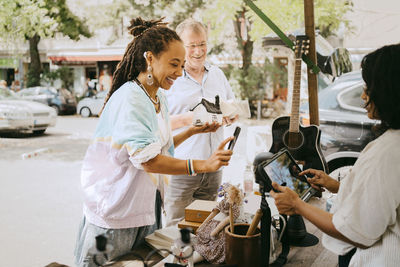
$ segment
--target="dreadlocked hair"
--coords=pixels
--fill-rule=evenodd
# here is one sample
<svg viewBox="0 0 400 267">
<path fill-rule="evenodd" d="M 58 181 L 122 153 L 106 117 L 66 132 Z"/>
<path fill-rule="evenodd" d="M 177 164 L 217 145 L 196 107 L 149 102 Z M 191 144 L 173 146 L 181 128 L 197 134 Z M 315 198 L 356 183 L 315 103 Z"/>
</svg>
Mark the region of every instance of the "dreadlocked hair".
<svg viewBox="0 0 400 267">
<path fill-rule="evenodd" d="M 113 76 L 111 88 L 106 97 L 104 102 L 103 109 L 113 93 L 125 83 L 134 79 L 138 76 L 140 72 L 146 71 L 147 67 L 146 61 L 144 57 L 144 52 L 151 51 L 156 58 L 163 52 L 167 50 L 170 42 L 175 41 L 181 41 L 181 40 L 175 31 L 167 27 L 167 23 L 161 21 L 165 18 L 161 18 L 157 20 L 150 20 L 148 21 L 144 20 L 140 17 L 131 20 L 131 24 L 128 28 L 129 33 L 133 35 L 133 40 L 128 45 L 122 59 L 118 64 Z"/>
</svg>

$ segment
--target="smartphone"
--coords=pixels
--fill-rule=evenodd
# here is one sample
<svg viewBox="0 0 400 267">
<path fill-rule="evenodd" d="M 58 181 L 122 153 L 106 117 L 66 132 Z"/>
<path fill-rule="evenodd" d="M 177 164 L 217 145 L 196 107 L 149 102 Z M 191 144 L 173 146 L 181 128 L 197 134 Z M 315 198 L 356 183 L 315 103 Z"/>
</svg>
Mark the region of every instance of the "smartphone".
<svg viewBox="0 0 400 267">
<path fill-rule="evenodd" d="M 234 136 L 234 140 L 233 138 L 229 143 L 228 148 L 228 150 L 233 150 L 234 147 L 236 143 L 238 137 L 240 133 L 241 129 L 240 127 L 236 127 L 233 135 Z"/>
</svg>

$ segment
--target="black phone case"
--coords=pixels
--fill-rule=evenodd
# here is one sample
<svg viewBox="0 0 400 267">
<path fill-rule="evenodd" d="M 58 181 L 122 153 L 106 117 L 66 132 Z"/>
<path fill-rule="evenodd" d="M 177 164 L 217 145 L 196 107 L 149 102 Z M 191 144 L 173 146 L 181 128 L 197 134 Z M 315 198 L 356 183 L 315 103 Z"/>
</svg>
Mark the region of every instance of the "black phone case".
<svg viewBox="0 0 400 267">
<path fill-rule="evenodd" d="M 234 133 L 234 139 L 230 141 L 228 146 L 228 150 L 233 150 L 234 147 L 236 143 L 238 137 L 240 133 L 241 129 L 240 127 L 236 127 Z"/>
</svg>

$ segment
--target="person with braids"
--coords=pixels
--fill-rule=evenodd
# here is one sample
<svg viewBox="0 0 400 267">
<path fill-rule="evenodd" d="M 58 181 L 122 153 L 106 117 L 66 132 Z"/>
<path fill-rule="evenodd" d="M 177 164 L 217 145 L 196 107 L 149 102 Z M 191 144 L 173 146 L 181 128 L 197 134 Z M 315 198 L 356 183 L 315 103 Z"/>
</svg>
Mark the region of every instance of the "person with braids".
<svg viewBox="0 0 400 267">
<path fill-rule="evenodd" d="M 400 44 L 385 46 L 365 56 L 361 62 L 362 76 L 365 83 L 363 93 L 361 97 L 365 102 L 365 106 L 369 118 L 381 120 L 380 129 L 383 133 L 376 139 L 368 144 L 360 154 L 355 164 L 345 178 L 338 182 L 320 170 L 308 169 L 299 174 L 313 175 L 313 178 L 307 178 L 314 188 L 324 188 L 332 192 L 338 192 L 337 198 L 332 208 L 333 215 L 308 204 L 299 199 L 298 195 L 286 187 L 273 183 L 273 187 L 279 192 L 270 192 L 280 213 L 289 215 L 299 214 L 314 224 L 324 232 L 323 243 L 326 248 L 339 255 L 339 267 L 348 266 L 400 266 L 400 148 L 400 106 L 398 102 L 400 98 Z"/>
<path fill-rule="evenodd" d="M 83 209 L 84 217 L 79 230 L 75 253 L 75 262 L 77 266 L 94 266 L 96 258 L 94 251 L 97 236 L 104 235 L 113 247 L 107 253 L 109 261 L 127 253 L 141 244 L 146 236 L 161 226 L 161 201 L 163 193 L 163 184 L 166 180 L 162 174 L 176 175 L 181 174 L 192 174 L 216 171 L 222 166 L 228 165 L 232 152 L 223 148 L 233 138 L 231 137 L 223 141 L 212 155 L 207 160 L 178 159 L 174 158 L 174 148 L 192 135 L 205 132 L 215 131 L 220 125 L 213 124 L 197 127 L 191 127 L 178 135 L 172 136 L 166 99 L 160 88 L 168 90 L 177 78 L 181 76 L 185 61 L 185 50 L 182 42 L 176 32 L 168 28 L 162 19 L 146 21 L 140 18 L 132 19 L 129 29 L 134 38 L 128 45 L 123 58 L 118 65 L 114 74 L 111 88 L 107 96 L 92 142 L 89 146 L 83 162 L 81 174 L 81 183 L 83 191 Z"/>
</svg>

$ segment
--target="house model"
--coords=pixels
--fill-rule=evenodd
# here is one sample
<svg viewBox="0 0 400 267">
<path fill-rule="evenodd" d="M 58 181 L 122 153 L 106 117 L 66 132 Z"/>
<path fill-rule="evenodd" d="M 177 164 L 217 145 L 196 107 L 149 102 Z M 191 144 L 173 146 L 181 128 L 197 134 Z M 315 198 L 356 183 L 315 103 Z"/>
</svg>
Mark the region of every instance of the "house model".
<svg viewBox="0 0 400 267">
<path fill-rule="evenodd" d="M 222 120 L 223 116 L 220 106 L 219 95 L 215 96 L 215 103 L 211 103 L 211 102 L 203 98 L 200 103 L 198 103 L 195 107 L 189 110 L 193 112 L 193 125 L 198 126 L 200 126 L 207 122 L 209 123 L 216 122 L 222 124 Z"/>
</svg>

